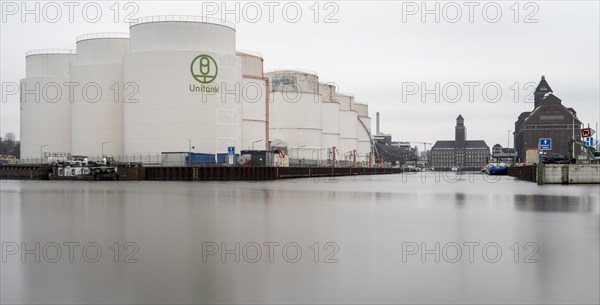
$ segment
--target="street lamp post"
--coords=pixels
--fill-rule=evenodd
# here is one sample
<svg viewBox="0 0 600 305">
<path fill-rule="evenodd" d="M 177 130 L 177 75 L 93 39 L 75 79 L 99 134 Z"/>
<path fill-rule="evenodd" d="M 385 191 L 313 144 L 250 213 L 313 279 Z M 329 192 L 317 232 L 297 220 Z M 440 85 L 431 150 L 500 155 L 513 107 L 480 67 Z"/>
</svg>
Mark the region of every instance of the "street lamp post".
<svg viewBox="0 0 600 305">
<path fill-rule="evenodd" d="M 572 141 L 573 139 L 572 148 L 572 153 L 571 157 L 574 158 L 575 158 L 575 141 L 574 143 L 575 137 L 575 119 L 576 115 L 574 113 L 572 116 Z"/>
<path fill-rule="evenodd" d="M 319 149 L 317 148 L 312 150 L 311 157 L 313 161 L 316 161 L 316 165 L 319 166 L 320 166 L 320 155 L 321 155 L 320 151 L 325 149 L 323 148 Z M 317 156 L 315 160 L 315 152 Z"/>
<path fill-rule="evenodd" d="M 41 145 L 40 148 L 40 162 L 42 162 L 43 156 L 43 148 L 49 146 L 48 144 L 44 145 Z"/>
<path fill-rule="evenodd" d="M 102 157 L 104 157 L 104 145 L 110 143 L 110 141 L 105 141 L 107 142 L 104 142 L 100 145 L 102 145 L 102 151 L 101 149 L 102 153 Z"/>
<path fill-rule="evenodd" d="M 299 149 L 304 147 L 307 145 L 301 145 L 303 146 L 299 146 L 295 149 L 297 149 L 297 160 L 299 160 Z"/>
<path fill-rule="evenodd" d="M 191 156 L 192 150 L 196 147 L 192 146 L 191 139 L 187 138 L 189 147 L 188 152 L 188 166 L 191 166 L 191 160 L 192 154 Z"/>
<path fill-rule="evenodd" d="M 260 142 L 264 140 L 260 139 L 259 140 L 253 141 L 252 144 L 252 150 L 254 150 L 254 144 Z"/>
<path fill-rule="evenodd" d="M 316 162 L 317 160 L 317 166 L 321 166 L 321 155 L 322 157 L 321 151 L 325 150 L 327 148 L 322 148 L 320 149 L 314 149 L 312 153 L 312 157 L 314 161 L 315 160 L 314 157 L 315 152 L 317 153 L 317 157 Z"/>
<path fill-rule="evenodd" d="M 344 156 L 346 160 L 350 160 L 353 152 L 353 150 L 351 150 L 346 152 L 345 151 Z"/>
</svg>

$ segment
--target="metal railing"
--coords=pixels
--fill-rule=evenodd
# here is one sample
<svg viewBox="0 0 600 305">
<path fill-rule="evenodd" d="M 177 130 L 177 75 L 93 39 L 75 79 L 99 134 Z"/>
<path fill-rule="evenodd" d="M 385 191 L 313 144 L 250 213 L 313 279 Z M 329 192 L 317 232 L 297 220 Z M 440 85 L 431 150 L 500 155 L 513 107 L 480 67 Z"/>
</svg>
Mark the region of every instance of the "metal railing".
<svg viewBox="0 0 600 305">
<path fill-rule="evenodd" d="M 76 54 L 76 50 L 72 49 L 38 49 L 34 50 L 27 51 L 25 57 L 36 55 L 40 55 L 55 54 L 73 55 Z"/>
<path fill-rule="evenodd" d="M 309 70 L 305 69 L 270 69 L 263 72 L 266 74 L 280 73 L 297 74 L 306 74 L 313 75 L 317 76 L 318 75 L 316 71 Z"/>
<path fill-rule="evenodd" d="M 185 167 L 189 165 L 186 154 L 178 155 L 152 154 L 143 154 L 115 155 L 109 154 L 104 157 L 110 160 L 120 163 L 141 164 L 146 167 L 165 166 L 177 167 L 178 166 Z M 333 160 L 323 160 L 300 158 L 289 158 L 289 167 L 333 167 Z M 47 156 L 35 158 L 23 158 L 16 160 L 16 164 L 38 164 L 59 163 L 70 159 L 70 156 L 62 156 L 47 155 Z M 225 163 L 209 162 L 194 162 L 191 166 L 209 167 L 214 166 L 246 166 L 237 163 L 234 159 L 234 165 L 229 165 Z M 354 166 L 353 160 L 336 160 L 336 167 L 345 168 L 349 168 Z M 94 162 L 98 163 L 103 162 L 103 156 L 99 155 L 87 155 L 88 162 Z M 357 168 L 367 168 L 369 165 L 368 161 L 361 160 L 357 160 L 356 165 Z M 381 164 L 373 163 L 373 167 L 380 167 Z M 272 165 L 265 165 L 266 166 L 274 166 Z"/>
<path fill-rule="evenodd" d="M 191 22 L 206 23 L 226 26 L 231 28 L 235 30 L 235 24 L 231 22 L 225 20 L 203 16 L 181 15 L 159 15 L 155 16 L 150 16 L 142 17 L 134 19 L 130 22 L 130 27 L 139 24 L 157 22 Z"/>
<path fill-rule="evenodd" d="M 130 34 L 129 33 L 121 32 L 102 32 L 100 33 L 92 33 L 84 34 L 77 36 L 76 41 L 77 42 L 83 41 L 84 40 L 95 39 L 99 39 L 120 38 L 130 38 Z"/>
</svg>

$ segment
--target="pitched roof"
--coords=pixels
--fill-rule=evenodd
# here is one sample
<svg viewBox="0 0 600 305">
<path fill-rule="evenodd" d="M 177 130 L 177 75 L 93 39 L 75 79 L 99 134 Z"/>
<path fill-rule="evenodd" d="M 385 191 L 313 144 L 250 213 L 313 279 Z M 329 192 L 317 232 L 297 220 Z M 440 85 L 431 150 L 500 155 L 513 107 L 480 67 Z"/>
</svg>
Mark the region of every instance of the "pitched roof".
<svg viewBox="0 0 600 305">
<path fill-rule="evenodd" d="M 541 80 L 537 87 L 536 88 L 536 93 L 541 92 L 553 92 L 549 85 L 548 84 L 545 79 L 545 76 L 542 75 Z"/>
<path fill-rule="evenodd" d="M 545 101 L 524 119 L 523 124 L 538 124 L 549 123 L 547 122 L 540 122 L 540 116 L 543 115 L 542 111 L 549 108 L 553 109 L 562 110 L 561 113 L 566 116 L 562 119 L 556 119 L 553 123 L 557 121 L 568 122 L 572 122 L 573 119 L 577 125 L 582 123 L 577 117 L 574 109 L 568 108 L 561 103 L 560 104 L 560 99 L 556 97 L 556 100 L 549 100 L 549 102 Z M 558 102 L 555 101 L 558 100 Z"/>
<path fill-rule="evenodd" d="M 478 149 L 476 148 L 485 149 L 489 149 L 489 147 L 484 140 L 467 140 L 469 141 L 465 141 L 465 148 L 473 148 Z M 441 149 L 451 149 L 455 148 L 455 141 L 446 140 L 442 140 L 440 141 L 436 141 L 432 148 L 433 150 L 434 148 Z"/>
<path fill-rule="evenodd" d="M 474 148 L 489 149 L 489 147 L 484 140 L 467 140 L 465 144 L 466 148 Z"/>
<path fill-rule="evenodd" d="M 459 116 L 458 115 L 457 120 L 464 120 L 464 119 L 460 113 Z"/>
<path fill-rule="evenodd" d="M 545 96 L 542 101 L 543 104 L 551 104 L 549 103 L 557 104 L 561 104 L 561 102 L 562 100 L 554 95 L 555 94 L 550 93 Z"/>
<path fill-rule="evenodd" d="M 432 148 L 455 148 L 455 141 L 446 140 L 442 140 L 440 141 L 436 141 Z"/>
<path fill-rule="evenodd" d="M 528 117 L 531 113 L 532 112 L 523 112 L 519 115 L 518 120 L 523 120 Z"/>
</svg>

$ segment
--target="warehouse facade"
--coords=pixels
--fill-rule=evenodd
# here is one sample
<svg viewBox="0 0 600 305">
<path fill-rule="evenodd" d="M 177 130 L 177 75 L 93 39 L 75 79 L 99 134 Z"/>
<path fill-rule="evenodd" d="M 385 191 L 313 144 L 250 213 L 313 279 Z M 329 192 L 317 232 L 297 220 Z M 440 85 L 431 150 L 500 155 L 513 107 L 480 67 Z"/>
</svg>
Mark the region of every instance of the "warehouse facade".
<svg viewBox="0 0 600 305">
<path fill-rule="evenodd" d="M 579 140 L 580 136 L 581 122 L 576 115 L 576 111 L 563 105 L 561 100 L 554 95 L 543 75 L 534 93 L 534 107 L 533 111 L 525 112 L 521 113 L 515 122 L 514 141 L 519 161 L 524 163 L 525 159 L 526 151 L 530 149 L 538 149 L 538 144 L 541 138 L 549 138 L 552 142 L 552 149 L 548 151 L 562 154 L 566 156 L 569 154 L 569 140 L 574 137 Z M 580 150 L 579 146 L 575 146 L 575 154 L 579 154 Z"/>
</svg>

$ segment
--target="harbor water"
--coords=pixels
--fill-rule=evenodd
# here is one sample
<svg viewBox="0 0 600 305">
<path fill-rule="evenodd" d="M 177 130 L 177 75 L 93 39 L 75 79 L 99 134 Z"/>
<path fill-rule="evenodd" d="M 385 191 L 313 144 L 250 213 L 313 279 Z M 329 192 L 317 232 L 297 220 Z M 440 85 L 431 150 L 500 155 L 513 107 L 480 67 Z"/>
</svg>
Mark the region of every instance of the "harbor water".
<svg viewBox="0 0 600 305">
<path fill-rule="evenodd" d="M 137 303 L 521 303 L 599 303 L 600 190 L 597 185 L 538 185 L 504 176 L 490 177 L 477 173 L 430 173 L 285 180 L 269 182 L 131 182 L 1 181 L 1 231 L 2 253 L 0 294 L 2 303 L 59 303 L 64 304 Z"/>
</svg>

